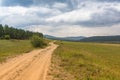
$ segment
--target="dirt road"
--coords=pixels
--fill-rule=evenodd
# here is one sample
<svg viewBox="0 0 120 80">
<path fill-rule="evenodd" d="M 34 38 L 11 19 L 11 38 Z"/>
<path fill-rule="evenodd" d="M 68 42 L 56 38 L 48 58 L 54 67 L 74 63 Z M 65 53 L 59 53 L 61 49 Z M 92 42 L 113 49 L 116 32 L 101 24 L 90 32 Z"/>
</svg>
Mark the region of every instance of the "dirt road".
<svg viewBox="0 0 120 80">
<path fill-rule="evenodd" d="M 11 59 L 5 63 L 1 64 L 0 65 L 0 80 L 46 80 L 47 72 L 48 69 L 51 61 L 51 57 L 53 52 L 57 47 L 58 46 L 52 43 L 50 43 L 50 46 L 44 49 L 36 50 L 33 51 L 22 55 L 15 58 Z"/>
</svg>

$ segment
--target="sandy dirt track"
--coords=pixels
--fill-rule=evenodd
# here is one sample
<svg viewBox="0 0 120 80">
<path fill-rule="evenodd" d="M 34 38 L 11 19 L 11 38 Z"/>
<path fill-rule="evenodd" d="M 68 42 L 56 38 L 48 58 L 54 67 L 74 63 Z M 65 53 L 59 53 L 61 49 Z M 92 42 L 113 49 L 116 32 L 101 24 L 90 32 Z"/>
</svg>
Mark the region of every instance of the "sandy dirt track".
<svg viewBox="0 0 120 80">
<path fill-rule="evenodd" d="M 58 46 L 52 43 L 50 43 L 50 46 L 46 47 L 48 48 L 38 50 L 34 50 L 30 52 L 14 58 L 12 59 L 11 59 L 5 63 L 1 64 L 0 65 L 0 80 L 46 80 L 47 73 L 49 66 L 51 62 L 51 57 L 53 52 L 57 47 Z"/>
</svg>

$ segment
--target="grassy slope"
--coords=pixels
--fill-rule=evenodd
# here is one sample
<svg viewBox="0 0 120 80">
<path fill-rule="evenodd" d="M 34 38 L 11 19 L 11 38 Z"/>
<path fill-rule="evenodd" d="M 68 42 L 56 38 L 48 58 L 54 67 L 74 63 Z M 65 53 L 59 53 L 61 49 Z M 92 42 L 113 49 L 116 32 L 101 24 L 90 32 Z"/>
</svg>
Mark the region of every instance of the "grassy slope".
<svg viewBox="0 0 120 80">
<path fill-rule="evenodd" d="M 0 40 L 0 62 L 5 61 L 6 58 L 20 54 L 26 52 L 28 52 L 33 49 L 33 48 L 30 43 L 30 41 L 26 40 Z"/>
<path fill-rule="evenodd" d="M 60 66 L 61 67 L 62 67 L 67 71 L 74 75 L 76 79 L 74 80 L 120 80 L 120 49 L 120 44 L 112 45 L 114 44 L 108 44 L 92 43 L 85 43 L 69 42 L 62 42 L 58 44 L 60 45 L 59 48 L 55 51 L 55 55 L 61 59 Z"/>
</svg>

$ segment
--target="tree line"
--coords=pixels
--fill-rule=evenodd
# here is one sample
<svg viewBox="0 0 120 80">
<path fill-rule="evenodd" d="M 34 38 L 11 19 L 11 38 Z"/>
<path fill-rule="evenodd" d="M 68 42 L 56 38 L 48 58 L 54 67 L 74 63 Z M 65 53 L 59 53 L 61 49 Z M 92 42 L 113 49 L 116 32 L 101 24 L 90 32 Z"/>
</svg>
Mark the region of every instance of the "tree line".
<svg viewBox="0 0 120 80">
<path fill-rule="evenodd" d="M 14 28 L 12 27 L 7 26 L 9 25 L 4 25 L 4 27 L 1 23 L 0 25 L 0 39 L 22 39 L 20 40 L 24 39 L 28 39 L 34 35 L 36 35 L 43 38 L 43 34 L 38 32 L 34 32 L 21 29 Z"/>
</svg>

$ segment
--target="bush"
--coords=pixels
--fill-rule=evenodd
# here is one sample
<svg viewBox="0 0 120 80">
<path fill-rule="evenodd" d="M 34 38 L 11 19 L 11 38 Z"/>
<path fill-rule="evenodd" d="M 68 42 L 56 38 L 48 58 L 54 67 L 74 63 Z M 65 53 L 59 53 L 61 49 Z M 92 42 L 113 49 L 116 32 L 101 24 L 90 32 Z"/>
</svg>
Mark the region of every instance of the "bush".
<svg viewBox="0 0 120 80">
<path fill-rule="evenodd" d="M 4 38 L 8 40 L 10 39 L 10 35 L 5 35 Z"/>
<path fill-rule="evenodd" d="M 33 47 L 42 47 L 47 45 L 44 41 L 44 39 L 39 37 L 39 36 L 34 35 L 31 39 L 31 44 L 32 42 Z"/>
</svg>

